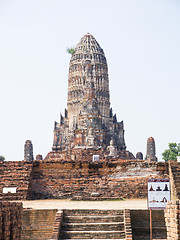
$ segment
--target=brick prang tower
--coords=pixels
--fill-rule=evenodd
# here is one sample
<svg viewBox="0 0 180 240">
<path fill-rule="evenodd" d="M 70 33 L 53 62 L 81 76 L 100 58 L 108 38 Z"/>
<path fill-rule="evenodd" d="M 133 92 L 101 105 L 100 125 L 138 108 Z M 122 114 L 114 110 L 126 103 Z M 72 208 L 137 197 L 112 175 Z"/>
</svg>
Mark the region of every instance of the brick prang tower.
<svg viewBox="0 0 180 240">
<path fill-rule="evenodd" d="M 110 109 L 110 100 L 109 83 L 107 62 L 103 50 L 95 39 L 90 33 L 85 34 L 77 45 L 74 52 L 71 57 L 69 68 L 68 87 L 67 107 L 64 116 L 60 115 L 60 123 L 55 122 L 54 133 L 53 151 L 57 151 L 66 150 L 74 148 L 81 148 L 86 149 L 91 148 L 95 149 L 106 148 L 110 145 L 110 141 L 113 140 L 114 146 L 118 151 L 125 151 L 126 147 L 124 137 L 124 130 L 123 121 L 119 122 L 117 120 L 116 114 L 113 115 L 112 107 Z"/>
<path fill-rule="evenodd" d="M 147 149 L 146 158 L 144 158 L 150 162 L 153 161 L 157 161 L 156 152 L 155 141 L 153 137 L 149 137 L 147 141 Z"/>
<path fill-rule="evenodd" d="M 33 146 L 31 141 L 30 140 L 26 140 L 24 147 L 24 160 L 27 161 L 33 161 L 34 160 L 33 153 Z"/>
</svg>

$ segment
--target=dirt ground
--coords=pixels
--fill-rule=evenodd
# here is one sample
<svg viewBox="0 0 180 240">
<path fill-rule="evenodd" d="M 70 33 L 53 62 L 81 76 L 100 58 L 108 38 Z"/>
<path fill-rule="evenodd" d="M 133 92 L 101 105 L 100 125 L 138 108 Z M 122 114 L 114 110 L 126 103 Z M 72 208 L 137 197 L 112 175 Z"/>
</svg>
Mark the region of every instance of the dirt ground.
<svg viewBox="0 0 180 240">
<path fill-rule="evenodd" d="M 24 208 L 43 209 L 147 209 L 147 200 L 145 199 L 128 199 L 130 200 L 112 201 L 81 201 L 61 200 L 41 200 L 25 201 L 21 201 L 23 202 L 23 206 Z"/>
</svg>

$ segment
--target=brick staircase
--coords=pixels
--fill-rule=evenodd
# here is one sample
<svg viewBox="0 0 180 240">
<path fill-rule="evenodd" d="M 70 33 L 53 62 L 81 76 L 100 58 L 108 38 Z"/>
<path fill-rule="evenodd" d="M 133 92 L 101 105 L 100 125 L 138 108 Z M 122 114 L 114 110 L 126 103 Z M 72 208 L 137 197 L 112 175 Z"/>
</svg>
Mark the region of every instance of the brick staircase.
<svg viewBox="0 0 180 240">
<path fill-rule="evenodd" d="M 94 209 L 88 210 L 89 209 L 83 210 L 79 209 L 75 210 L 64 210 L 63 216 L 63 220 L 61 224 L 59 239 L 119 239 L 124 240 L 126 239 L 125 235 L 124 216 L 124 210 L 98 210 Z"/>
</svg>

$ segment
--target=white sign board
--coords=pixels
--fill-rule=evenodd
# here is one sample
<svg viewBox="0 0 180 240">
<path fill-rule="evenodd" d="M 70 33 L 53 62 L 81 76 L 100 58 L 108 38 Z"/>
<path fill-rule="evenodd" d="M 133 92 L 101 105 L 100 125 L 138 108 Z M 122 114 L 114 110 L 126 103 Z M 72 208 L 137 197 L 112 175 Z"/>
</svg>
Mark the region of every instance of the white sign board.
<svg viewBox="0 0 180 240">
<path fill-rule="evenodd" d="M 98 161 L 99 161 L 99 155 L 93 155 L 93 162 Z"/>
<path fill-rule="evenodd" d="M 16 193 L 16 187 L 4 187 L 3 189 L 3 193 Z"/>
<path fill-rule="evenodd" d="M 148 209 L 164 209 L 167 204 L 168 201 L 170 201 L 170 180 L 168 179 L 148 179 Z"/>
</svg>

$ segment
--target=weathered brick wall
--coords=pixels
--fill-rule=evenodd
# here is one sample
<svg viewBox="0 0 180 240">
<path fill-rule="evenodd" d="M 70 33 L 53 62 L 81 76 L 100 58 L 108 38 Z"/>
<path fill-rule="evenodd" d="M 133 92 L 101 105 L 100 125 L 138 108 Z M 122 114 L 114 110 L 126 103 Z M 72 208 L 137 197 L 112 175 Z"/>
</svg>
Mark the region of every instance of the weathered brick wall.
<svg viewBox="0 0 180 240">
<path fill-rule="evenodd" d="M 179 175 L 180 171 L 180 164 L 179 162 L 171 161 L 169 163 L 169 173 L 171 188 L 171 199 L 174 200 L 180 199 L 180 173 Z"/>
<path fill-rule="evenodd" d="M 157 166 L 154 168 L 147 166 L 144 161 L 140 162 L 142 169 L 142 174 L 148 170 L 147 175 L 136 175 L 140 173 L 139 166 L 134 173 L 133 170 L 138 162 L 130 160 L 116 161 L 102 161 L 93 163 L 88 161 L 74 161 L 53 160 L 49 161 L 38 161 L 34 162 L 33 172 L 30 187 L 31 198 L 34 199 L 57 198 L 62 199 L 68 198 L 79 199 L 99 199 L 122 198 L 143 198 L 147 196 L 147 178 L 152 177 L 161 177 L 156 170 Z"/>
<path fill-rule="evenodd" d="M 100 158 L 99 162 L 92 163 L 92 155 L 97 153 L 91 151 L 85 152 L 81 151 L 81 156 L 80 158 L 78 149 L 71 154 L 60 156 L 54 153 L 50 154 L 51 158 L 48 158 L 44 161 L 35 161 L 31 163 L 23 161 L 0 162 L 0 178 L 1 182 L 0 189 L 0 200 L 7 200 L 32 199 L 58 198 L 61 199 L 67 198 L 80 199 L 95 199 L 126 198 L 141 198 L 146 197 L 146 188 L 147 178 L 152 177 L 151 175 L 158 177 L 167 173 L 167 165 L 162 163 L 150 164 L 142 160 L 125 160 Z M 3 187 L 17 187 L 17 193 L 3 193 Z"/>
<path fill-rule="evenodd" d="M 21 232 L 22 214 L 22 205 L 21 203 L 9 202 L 0 202 L 0 239 L 3 240 L 21 240 Z"/>
<path fill-rule="evenodd" d="M 22 240 L 43 240 L 50 239 L 52 235 L 54 222 L 57 210 L 55 209 L 41 209 L 43 210 L 37 209 L 39 210 L 31 209 L 25 209 L 23 210 L 22 221 Z"/>
<path fill-rule="evenodd" d="M 165 219 L 167 230 L 167 240 L 179 240 L 180 238 L 180 205 L 180 201 L 178 200 L 173 200 L 169 202 L 168 203 L 165 209 Z"/>
<path fill-rule="evenodd" d="M 23 161 L 10 161 L 6 162 L 0 162 L 0 183 L 1 181 L 0 188 L 0 200 L 15 200 L 26 199 L 27 197 L 29 185 L 32 169 L 32 163 L 30 163 Z M 5 187 L 16 187 L 17 189 L 16 193 L 3 193 L 3 188 Z"/>
</svg>

